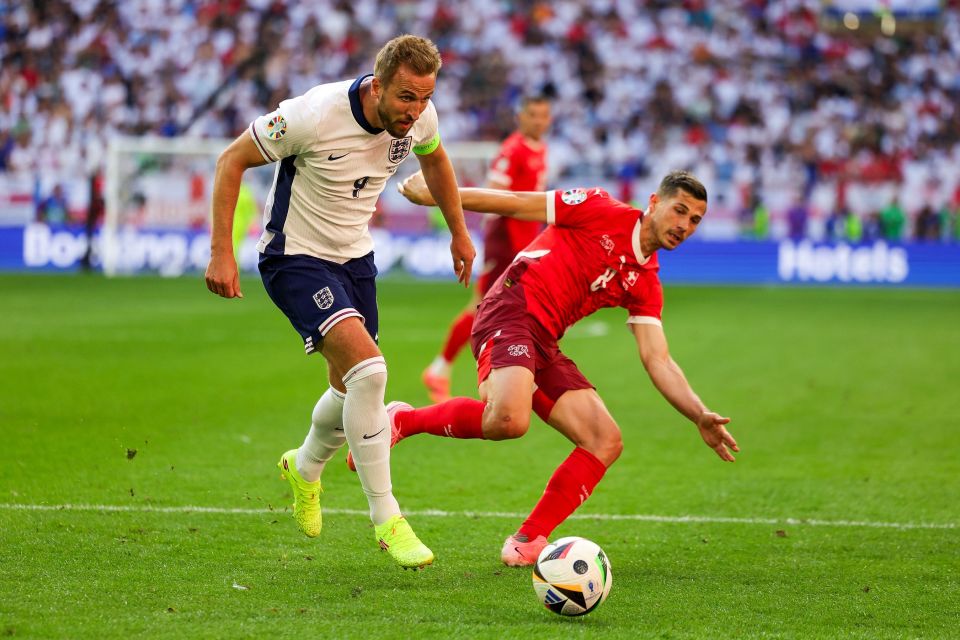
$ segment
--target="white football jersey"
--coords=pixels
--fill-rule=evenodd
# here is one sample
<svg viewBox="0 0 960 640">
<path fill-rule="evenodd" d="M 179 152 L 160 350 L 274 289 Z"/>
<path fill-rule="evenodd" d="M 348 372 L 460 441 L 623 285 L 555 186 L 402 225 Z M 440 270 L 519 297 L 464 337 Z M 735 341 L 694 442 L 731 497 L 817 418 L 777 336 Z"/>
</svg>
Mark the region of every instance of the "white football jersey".
<svg viewBox="0 0 960 640">
<path fill-rule="evenodd" d="M 301 96 L 282 101 L 276 111 L 259 117 L 251 123 L 248 131 L 265 160 L 278 163 L 273 185 L 264 209 L 264 231 L 257 245 L 258 251 L 270 255 L 304 254 L 339 263 L 368 254 L 374 247 L 368 228 L 377 200 L 387 182 L 410 152 L 429 155 L 439 146 L 438 121 L 435 106 L 431 101 L 405 137 L 397 140 L 384 130 L 373 127 L 363 115 L 359 89 L 366 75 L 355 80 L 319 85 Z"/>
</svg>

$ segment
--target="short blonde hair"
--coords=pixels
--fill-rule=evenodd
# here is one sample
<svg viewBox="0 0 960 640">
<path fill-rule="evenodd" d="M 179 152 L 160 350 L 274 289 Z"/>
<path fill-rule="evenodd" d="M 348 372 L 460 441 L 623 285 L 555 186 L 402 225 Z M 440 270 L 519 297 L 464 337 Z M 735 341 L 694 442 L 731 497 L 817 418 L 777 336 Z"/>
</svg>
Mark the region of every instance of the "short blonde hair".
<svg viewBox="0 0 960 640">
<path fill-rule="evenodd" d="M 406 65 L 417 76 L 436 75 L 442 65 L 440 53 L 436 46 L 431 40 L 413 35 L 406 34 L 394 38 L 385 44 L 377 54 L 374 67 L 374 75 L 383 85 L 388 85 L 401 65 Z"/>
</svg>

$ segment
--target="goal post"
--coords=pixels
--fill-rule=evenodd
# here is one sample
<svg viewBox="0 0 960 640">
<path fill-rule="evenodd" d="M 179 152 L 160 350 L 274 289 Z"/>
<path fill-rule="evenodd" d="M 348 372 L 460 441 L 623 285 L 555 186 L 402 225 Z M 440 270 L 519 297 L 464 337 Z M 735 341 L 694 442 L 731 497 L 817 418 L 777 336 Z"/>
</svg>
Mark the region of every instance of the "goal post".
<svg viewBox="0 0 960 640">
<path fill-rule="evenodd" d="M 171 275 L 200 270 L 209 256 L 209 213 L 217 157 L 233 140 L 189 137 L 117 137 L 110 140 L 106 156 L 104 181 L 105 215 L 99 239 L 98 253 L 104 273 L 109 276 L 129 274 L 145 270 Z M 371 224 L 377 231 L 378 242 L 382 237 L 427 235 L 433 231 L 423 208 L 410 204 L 396 191 L 396 183 L 417 170 L 419 163 L 407 160 L 388 184 L 378 203 L 378 215 Z M 444 144 L 461 186 L 483 186 L 487 170 L 499 147 L 494 142 L 453 142 Z M 244 182 L 250 186 L 260 208 L 266 202 L 276 169 L 275 163 L 245 171 Z M 263 217 L 258 215 L 238 258 L 242 268 L 251 268 L 256 264 L 255 239 Z M 479 216 L 467 213 L 469 226 L 479 227 Z"/>
<path fill-rule="evenodd" d="M 116 137 L 109 140 L 104 178 L 105 215 L 100 238 L 100 257 L 104 273 L 109 276 L 139 271 L 142 267 L 142 252 L 134 251 L 143 232 L 185 231 L 203 231 L 208 229 L 207 212 L 212 181 L 217 157 L 230 144 L 231 140 L 184 137 L 165 138 L 157 137 Z"/>
</svg>

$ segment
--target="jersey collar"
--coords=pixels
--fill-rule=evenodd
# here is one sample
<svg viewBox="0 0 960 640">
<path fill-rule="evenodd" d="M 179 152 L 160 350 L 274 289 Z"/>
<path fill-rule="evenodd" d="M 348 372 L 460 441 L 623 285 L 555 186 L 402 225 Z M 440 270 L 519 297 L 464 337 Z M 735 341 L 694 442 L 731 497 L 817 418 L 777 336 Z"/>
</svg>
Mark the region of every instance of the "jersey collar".
<svg viewBox="0 0 960 640">
<path fill-rule="evenodd" d="M 645 265 L 652 256 L 644 256 L 642 253 L 640 240 L 641 234 L 642 219 L 644 214 L 642 213 L 638 217 L 632 235 L 632 247 L 636 258 L 639 265 Z"/>
<path fill-rule="evenodd" d="M 348 90 L 349 97 L 352 114 L 357 123 L 366 131 L 371 134 L 376 135 L 382 133 L 384 129 L 375 127 L 368 121 L 363 112 L 362 104 L 360 96 L 360 87 L 365 79 L 372 76 L 374 74 L 366 74 L 357 78 Z"/>
</svg>

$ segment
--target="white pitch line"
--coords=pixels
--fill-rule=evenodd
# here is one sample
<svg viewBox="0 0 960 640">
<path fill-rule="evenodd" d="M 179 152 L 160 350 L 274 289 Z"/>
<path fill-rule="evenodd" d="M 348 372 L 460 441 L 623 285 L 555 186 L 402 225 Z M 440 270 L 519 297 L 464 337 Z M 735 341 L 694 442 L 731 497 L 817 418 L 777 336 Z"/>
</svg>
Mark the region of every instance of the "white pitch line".
<svg viewBox="0 0 960 640">
<path fill-rule="evenodd" d="M 828 527 L 836 527 L 943 530 L 960 528 L 957 523 L 897 522 L 811 519 L 790 517 L 782 518 L 703 516 L 690 515 L 680 516 L 669 516 L 646 514 L 574 514 L 569 519 L 584 520 L 657 522 L 662 523 L 704 523 L 764 525 L 802 525 Z M 39 511 L 44 512 L 67 511 L 219 514 L 234 515 L 265 515 L 273 513 L 282 514 L 286 509 L 265 509 L 183 506 L 118 505 L 72 504 L 51 505 L 37 504 L 0 503 L 0 510 L 13 511 Z M 406 515 L 427 517 L 486 518 L 502 518 L 517 519 L 524 518 L 527 514 L 511 512 L 453 511 L 428 509 L 407 511 Z M 330 514 L 355 515 L 368 515 L 367 510 L 325 508 L 324 512 Z"/>
</svg>

